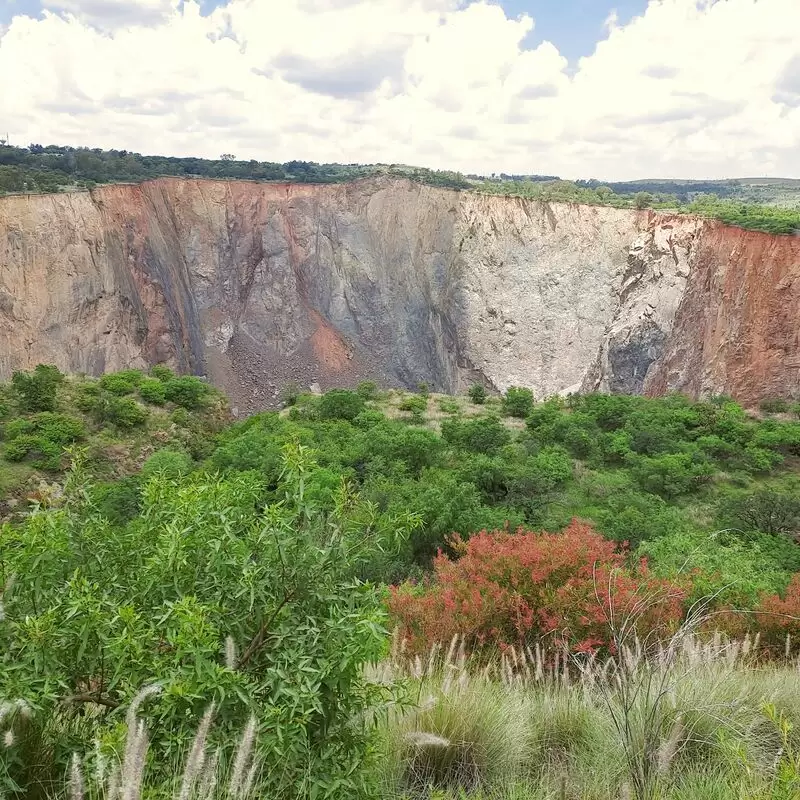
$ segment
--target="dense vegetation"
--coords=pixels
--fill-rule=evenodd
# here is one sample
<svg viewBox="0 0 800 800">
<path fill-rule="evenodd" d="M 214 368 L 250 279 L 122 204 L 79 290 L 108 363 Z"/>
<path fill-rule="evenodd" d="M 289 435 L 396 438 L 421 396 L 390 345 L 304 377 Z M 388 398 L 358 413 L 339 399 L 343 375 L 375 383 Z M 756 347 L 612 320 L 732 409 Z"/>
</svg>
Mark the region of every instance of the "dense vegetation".
<svg viewBox="0 0 800 800">
<path fill-rule="evenodd" d="M 53 192 L 68 188 L 90 188 L 96 184 L 122 182 L 135 182 L 165 176 L 266 181 L 294 181 L 306 183 L 337 183 L 380 174 L 395 174 L 433 185 L 454 188 L 467 188 L 470 184 L 458 173 L 397 165 L 321 164 L 303 161 L 281 163 L 238 160 L 229 153 L 216 160 L 154 156 L 147 156 L 124 150 L 108 150 L 31 144 L 27 149 L 0 144 L 0 194 L 11 192 Z"/>
<path fill-rule="evenodd" d="M 294 161 L 282 163 L 237 160 L 233 154 L 224 154 L 217 160 L 148 156 L 124 150 L 109 150 L 33 144 L 26 148 L 0 144 L 0 193 L 54 192 L 74 188 L 90 188 L 100 183 L 135 182 L 165 176 L 313 183 L 337 183 L 382 174 L 399 176 L 435 186 L 552 201 L 576 202 L 625 208 L 671 209 L 720 219 L 728 224 L 775 234 L 792 234 L 800 229 L 800 195 L 793 183 L 768 186 L 773 194 L 767 194 L 765 186 L 747 187 L 736 181 L 683 182 L 667 181 L 643 181 L 603 184 L 595 180 L 573 182 L 546 175 L 494 175 L 490 178 L 402 165 L 318 164 L 314 162 Z"/>
<path fill-rule="evenodd" d="M 796 673 L 741 661 L 757 633 L 763 659 L 794 658 L 800 626 L 800 406 L 778 399 L 766 402 L 758 418 L 723 396 L 699 403 L 676 395 L 659 399 L 585 394 L 539 402 L 522 387 L 493 398 L 475 387 L 463 398 L 381 391 L 372 383 L 319 396 L 289 394 L 289 407 L 236 422 L 226 419 L 224 400 L 199 378 L 175 376 L 165 368 L 72 379 L 45 365 L 28 373 L 17 373 L 0 394 L 0 511 L 0 736 L 0 791 L 15 798 L 57 794 L 68 771 L 72 788 L 93 776 L 92 796 L 113 794 L 101 764 L 121 762 L 124 796 L 213 797 L 217 771 L 230 776 L 228 796 L 335 798 L 458 790 L 504 789 L 508 796 L 655 797 L 792 797 L 799 770 L 790 719 L 800 719 Z M 688 631 L 706 656 L 717 652 L 731 674 L 688 681 L 686 668 L 649 673 L 648 647 L 685 639 Z M 647 679 L 649 704 L 644 750 L 613 730 L 631 683 Z M 716 680 L 715 724 L 695 737 L 701 694 Z M 698 784 L 714 769 L 725 786 L 742 785 L 741 794 L 716 794 Z M 672 771 L 660 768 L 664 748 L 680 749 L 690 761 Z M 593 789 L 586 783 L 601 752 L 616 753 Z M 776 687 L 780 674 L 788 683 L 781 697 L 751 687 Z M 607 685 L 606 659 L 627 678 Z M 437 672 L 439 687 L 418 683 L 423 672 Z M 584 794 L 555 794 L 567 779 Z M 568 686 L 582 675 L 593 683 L 573 693 Z M 729 758 L 713 756 L 723 734 Z M 182 787 L 172 785 L 188 752 Z M 649 693 L 668 674 L 671 689 Z M 498 646 L 506 653 L 492 668 Z"/>
</svg>

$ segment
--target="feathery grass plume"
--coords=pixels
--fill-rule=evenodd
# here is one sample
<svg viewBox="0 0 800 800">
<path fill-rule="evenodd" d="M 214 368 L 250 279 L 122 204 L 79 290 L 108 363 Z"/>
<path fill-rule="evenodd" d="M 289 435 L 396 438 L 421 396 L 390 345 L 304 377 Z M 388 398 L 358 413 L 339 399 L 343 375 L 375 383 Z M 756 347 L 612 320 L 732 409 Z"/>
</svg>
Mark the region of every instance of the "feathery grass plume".
<svg viewBox="0 0 800 800">
<path fill-rule="evenodd" d="M 658 767 L 658 772 L 663 776 L 667 776 L 684 734 L 684 730 L 683 717 L 679 714 L 674 721 L 668 737 L 664 740 L 659 748 L 657 757 Z"/>
<path fill-rule="evenodd" d="M 15 737 L 14 732 L 10 727 L 3 735 L 3 743 L 5 748 L 10 748 L 14 745 L 15 741 Z"/>
<path fill-rule="evenodd" d="M 205 746 L 215 710 L 215 704 L 212 702 L 205 712 L 199 725 L 183 770 L 181 785 L 178 795 L 178 800 L 189 800 L 194 785 L 203 769 L 206 757 Z"/>
<path fill-rule="evenodd" d="M 129 727 L 126 742 L 125 753 L 120 776 L 120 794 L 121 800 L 136 800 L 140 798 L 149 741 L 147 731 L 143 720 L 138 720 L 133 728 Z"/>
<path fill-rule="evenodd" d="M 427 674 L 431 676 L 434 672 L 436 667 L 437 656 L 441 646 L 439 642 L 435 641 L 431 646 L 429 654 L 428 662 L 427 667 Z"/>
<path fill-rule="evenodd" d="M 120 785 L 121 775 L 120 766 L 115 764 L 108 775 L 107 781 L 105 785 L 104 800 L 117 800 L 120 793 Z"/>
<path fill-rule="evenodd" d="M 123 800 L 138 800 L 141 788 L 148 746 L 148 737 L 144 722 L 138 719 L 138 709 L 147 698 L 157 695 L 163 690 L 159 684 L 152 684 L 142 688 L 132 699 L 126 714 L 126 723 L 127 731 L 120 777 L 120 793 Z"/>
<path fill-rule="evenodd" d="M 197 782 L 197 800 L 212 800 L 217 786 L 218 778 L 218 771 L 220 759 L 220 750 L 218 747 L 210 758 L 206 762 Z"/>
<path fill-rule="evenodd" d="M 94 753 L 95 781 L 97 786 L 101 787 L 105 784 L 106 770 L 106 759 L 102 751 L 99 739 L 95 738 L 94 741 Z"/>
<path fill-rule="evenodd" d="M 454 658 L 459 641 L 459 634 L 457 633 L 453 635 L 450 643 L 445 661 L 445 665 L 449 665 L 453 663 Z"/>
<path fill-rule="evenodd" d="M 255 716 L 251 716 L 242 734 L 237 748 L 232 771 L 228 786 L 228 795 L 235 798 L 243 798 L 247 796 L 247 784 L 249 775 L 248 768 L 253 751 L 257 724 Z"/>
<path fill-rule="evenodd" d="M 259 767 L 258 762 L 254 759 L 249 768 L 240 797 L 247 798 L 251 795 L 252 790 Z"/>
<path fill-rule="evenodd" d="M 238 656 L 235 642 L 232 636 L 227 636 L 225 642 L 225 662 L 228 669 L 233 671 L 237 668 Z"/>
<path fill-rule="evenodd" d="M 68 784 L 68 793 L 70 800 L 83 800 L 85 792 L 84 782 L 79 759 L 77 753 L 73 753 L 70 766 L 70 770 Z"/>
<path fill-rule="evenodd" d="M 408 731 L 404 737 L 405 741 L 417 747 L 451 747 L 451 741 L 431 733 L 420 731 Z"/>
</svg>

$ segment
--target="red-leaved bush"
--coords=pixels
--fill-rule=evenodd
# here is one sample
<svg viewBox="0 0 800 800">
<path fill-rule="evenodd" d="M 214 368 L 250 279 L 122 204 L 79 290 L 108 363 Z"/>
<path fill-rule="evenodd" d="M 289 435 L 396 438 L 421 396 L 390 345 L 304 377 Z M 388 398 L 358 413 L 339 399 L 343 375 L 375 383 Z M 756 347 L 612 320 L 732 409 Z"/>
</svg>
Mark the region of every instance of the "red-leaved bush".
<svg viewBox="0 0 800 800">
<path fill-rule="evenodd" d="M 424 586 L 407 583 L 391 589 L 389 611 L 415 651 L 422 651 L 435 642 L 446 642 L 458 633 L 465 637 L 470 646 L 519 644 L 550 637 L 554 645 L 570 647 L 573 651 L 593 652 L 611 644 L 612 621 L 619 626 L 626 620 L 639 635 L 670 634 L 680 623 L 686 588 L 652 576 L 644 561 L 628 566 L 625 553 L 586 524 L 574 520 L 563 532 L 499 531 L 477 533 L 466 541 L 455 535 L 450 543 L 457 556 L 454 560 L 440 552 L 434 561 L 435 578 Z"/>
<path fill-rule="evenodd" d="M 788 633 L 794 641 L 800 637 L 800 573 L 793 576 L 783 596 L 776 594 L 762 594 L 754 616 L 752 627 L 760 631 L 765 644 L 782 647 Z"/>
</svg>

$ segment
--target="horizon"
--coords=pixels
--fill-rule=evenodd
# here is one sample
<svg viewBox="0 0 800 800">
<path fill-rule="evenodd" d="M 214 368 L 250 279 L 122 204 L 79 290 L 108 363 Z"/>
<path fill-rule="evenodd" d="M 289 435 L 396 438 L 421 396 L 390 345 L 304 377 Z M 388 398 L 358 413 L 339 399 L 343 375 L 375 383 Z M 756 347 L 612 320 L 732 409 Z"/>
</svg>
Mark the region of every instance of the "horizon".
<svg viewBox="0 0 800 800">
<path fill-rule="evenodd" d="M 573 178 L 560 175 L 552 175 L 545 171 L 536 173 L 515 171 L 472 172 L 468 173 L 424 164 L 414 164 L 396 161 L 390 162 L 326 162 L 313 159 L 288 159 L 288 161 L 274 161 L 268 158 L 246 159 L 235 158 L 232 160 L 246 163 L 253 160 L 263 163 L 285 164 L 294 161 L 303 161 L 320 165 L 329 165 L 369 167 L 400 167 L 442 172 L 450 171 L 459 172 L 466 176 L 475 176 L 486 179 L 503 175 L 512 176 L 534 177 L 545 176 L 572 182 L 581 181 L 597 181 L 604 184 L 633 183 L 663 183 L 744 182 L 754 182 L 759 180 L 800 182 L 800 178 L 781 175 L 753 175 L 716 178 L 703 177 L 689 178 L 681 176 L 670 178 L 659 176 L 642 176 L 623 180 L 609 179 L 602 176 L 590 175 L 579 175 Z M 141 152 L 122 147 L 113 147 L 103 148 L 88 144 L 58 144 L 53 142 L 45 143 L 32 141 L 24 145 L 1 139 L 8 146 L 20 149 L 28 149 L 34 144 L 49 147 L 108 151 L 127 152 L 146 158 L 167 158 L 186 159 L 190 158 L 208 161 L 221 161 L 220 157 L 208 157 L 192 154 L 166 155 L 162 153 Z M 236 178 L 219 178 L 219 180 L 232 180 Z M 238 180 L 259 180 L 243 178 Z"/>
</svg>

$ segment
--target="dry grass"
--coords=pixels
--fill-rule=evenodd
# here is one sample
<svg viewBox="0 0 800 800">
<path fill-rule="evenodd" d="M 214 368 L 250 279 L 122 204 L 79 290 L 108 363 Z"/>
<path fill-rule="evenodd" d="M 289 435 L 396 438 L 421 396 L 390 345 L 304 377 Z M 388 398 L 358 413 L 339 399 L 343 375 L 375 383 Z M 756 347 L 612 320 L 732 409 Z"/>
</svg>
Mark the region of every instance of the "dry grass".
<svg viewBox="0 0 800 800">
<path fill-rule="evenodd" d="M 392 717 L 385 730 L 386 757 L 383 781 L 385 797 L 559 798 L 692 800 L 715 800 L 723 797 L 744 800 L 781 800 L 800 795 L 779 794 L 788 743 L 796 743 L 793 729 L 784 737 L 766 710 L 772 703 L 787 720 L 800 724 L 800 664 L 797 659 L 778 665 L 759 662 L 757 642 L 686 637 L 670 660 L 663 651 L 648 658 L 635 643 L 615 660 L 580 660 L 534 647 L 524 651 L 510 649 L 492 661 L 468 656 L 460 640 L 432 648 L 427 657 L 406 658 L 402 642 L 396 636 L 391 656 L 379 671 L 384 680 L 406 675 L 414 689 L 415 703 Z"/>
</svg>

